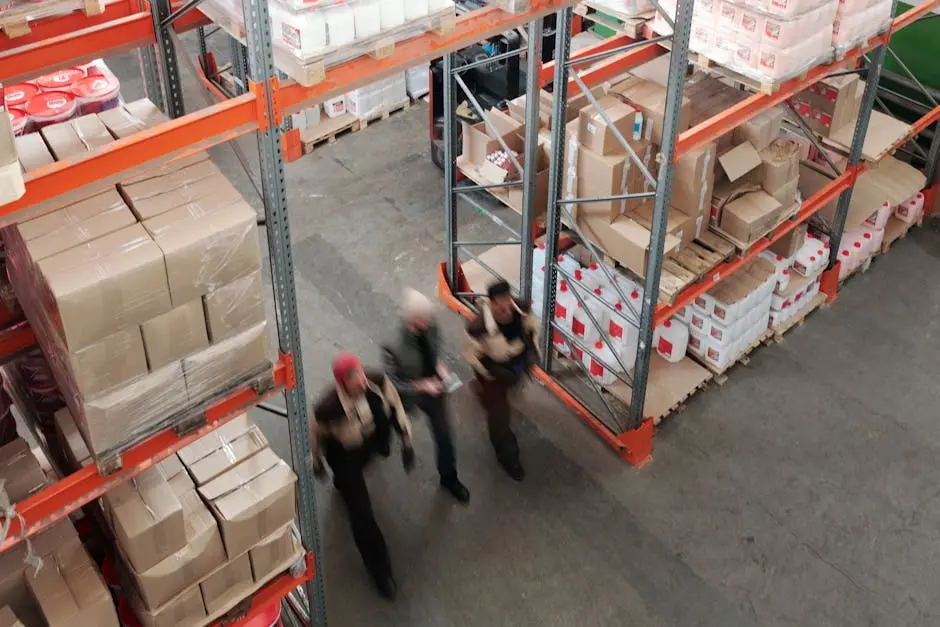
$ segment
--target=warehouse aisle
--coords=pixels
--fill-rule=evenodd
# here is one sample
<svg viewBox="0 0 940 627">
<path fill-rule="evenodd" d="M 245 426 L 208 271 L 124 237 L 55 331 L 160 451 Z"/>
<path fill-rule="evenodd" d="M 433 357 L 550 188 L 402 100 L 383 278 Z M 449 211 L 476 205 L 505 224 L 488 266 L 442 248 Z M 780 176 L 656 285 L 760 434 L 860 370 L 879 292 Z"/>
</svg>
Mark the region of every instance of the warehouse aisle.
<svg viewBox="0 0 940 627">
<path fill-rule="evenodd" d="M 373 468 L 369 480 L 375 507 L 391 548 L 400 588 L 399 601 L 390 605 L 373 593 L 354 548 L 338 498 L 328 485 L 319 490 L 330 623 L 341 627 L 378 624 L 394 627 L 533 626 L 754 626 L 937 625 L 940 621 L 937 597 L 940 495 L 933 478 L 940 437 L 935 425 L 938 391 L 936 346 L 940 328 L 940 288 L 933 271 L 940 259 L 940 233 L 920 229 L 848 286 L 835 307 L 819 312 L 777 347 L 763 348 L 722 387 L 701 394 L 657 433 L 654 463 L 641 471 L 630 470 L 548 392 L 532 387 L 519 403 L 518 431 L 529 476 L 522 485 L 508 480 L 495 465 L 474 399 L 463 389 L 453 399 L 462 476 L 474 495 L 468 508 L 456 505 L 438 491 L 430 435 L 421 420 L 416 420 L 417 471 L 408 477 L 394 457 Z M 308 391 L 311 396 L 329 382 L 329 360 L 341 346 L 358 352 L 370 363 L 378 363 L 378 342 L 393 331 L 400 289 L 410 285 L 433 295 L 442 250 L 442 178 L 428 158 L 426 109 L 417 107 L 325 148 L 287 168 Z M 467 377 L 456 353 L 462 322 L 443 308 L 440 316 L 450 344 L 449 362 Z M 278 452 L 287 454 L 286 423 L 266 414 L 256 415 Z M 215 159 L 247 195 L 250 189 L 228 147 L 214 150 Z M 127 76 L 136 76 L 135 59 L 123 63 Z"/>
</svg>

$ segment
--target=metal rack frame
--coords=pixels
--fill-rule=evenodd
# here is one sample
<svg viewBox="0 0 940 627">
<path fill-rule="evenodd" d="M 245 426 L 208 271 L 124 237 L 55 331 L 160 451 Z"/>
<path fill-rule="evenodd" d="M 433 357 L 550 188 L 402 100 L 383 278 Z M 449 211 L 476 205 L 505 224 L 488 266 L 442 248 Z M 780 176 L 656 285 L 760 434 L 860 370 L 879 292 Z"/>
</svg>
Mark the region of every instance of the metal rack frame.
<svg viewBox="0 0 940 627">
<path fill-rule="evenodd" d="M 513 14 L 494 7 L 463 14 L 449 34 L 428 33 L 398 44 L 392 54 L 380 60 L 364 56 L 328 70 L 324 80 L 308 88 L 280 77 L 274 66 L 266 0 L 244 0 L 247 43 L 233 58 L 245 76 L 245 93 L 185 115 L 177 63 L 176 34 L 199 28 L 200 56 L 204 58 L 207 20 L 197 9 L 198 0 L 175 6 L 167 0 L 128 0 L 108 5 L 102 15 L 89 17 L 77 12 L 33 22 L 31 34 L 19 40 L 0 40 L 0 81 L 17 81 L 92 59 L 138 49 L 147 94 L 174 119 L 70 161 L 62 161 L 27 176 L 25 195 L 18 200 L 0 207 L 0 223 L 13 224 L 25 209 L 54 198 L 65 201 L 72 195 L 113 184 L 135 168 L 160 164 L 254 132 L 258 138 L 265 217 L 274 288 L 280 357 L 272 373 L 273 387 L 260 393 L 248 386 L 206 409 L 206 425 L 184 437 L 169 429 L 126 451 L 122 471 L 103 476 L 94 465 L 71 475 L 17 504 L 18 517 L 0 551 L 36 533 L 251 407 L 258 406 L 273 394 L 285 394 L 294 465 L 298 475 L 298 514 L 303 544 L 309 552 L 302 574 L 278 579 L 258 593 L 265 599 L 281 598 L 292 588 L 305 583 L 314 623 L 325 626 L 327 619 L 320 556 L 305 392 L 282 149 L 289 139 L 288 114 L 461 48 L 574 4 L 574 0 L 533 0 Z M 0 349 L 11 352 L 33 342 L 27 324 L 6 332 Z"/>
<path fill-rule="evenodd" d="M 568 350 L 585 349 L 554 320 L 557 278 L 565 278 L 582 307 L 585 297 L 601 300 L 579 285 L 556 261 L 563 223 L 576 234 L 598 262 L 603 261 L 600 252 L 579 229 L 569 208 L 574 204 L 649 197 L 641 192 L 602 198 L 563 198 L 565 126 L 556 122 L 552 125 L 548 212 L 545 229 L 546 259 L 542 324 L 543 362 L 534 374 L 624 458 L 638 467 L 648 462 L 652 452 L 653 420 L 644 413 L 651 366 L 653 330 L 683 307 L 752 260 L 773 243 L 815 215 L 821 208 L 837 198 L 836 217 L 830 235 L 833 249 L 838 250 L 856 178 L 869 166 L 862 159 L 862 151 L 890 36 L 940 5 L 940 0 L 925 3 L 895 18 L 889 30 L 844 54 L 837 62 L 810 69 L 805 75 L 785 82 L 772 94 L 756 94 L 689 130 L 678 132 L 678 117 L 684 90 L 693 0 L 679 0 L 674 34 L 668 38 L 651 36 L 637 41 L 620 35 L 570 57 L 570 41 L 573 12 L 569 9 L 558 12 L 555 62 L 537 68 L 530 54 L 529 73 L 538 73 L 539 80 L 527 82 L 526 153 L 531 151 L 532 123 L 538 124 L 539 86 L 554 83 L 552 120 L 565 120 L 569 90 L 579 89 L 600 116 L 607 118 L 588 88 L 666 52 L 660 43 L 672 39 L 660 168 L 655 180 L 645 169 L 627 141 L 608 123 L 624 150 L 653 186 L 655 201 L 641 312 L 632 312 L 640 341 L 632 376 L 617 375 L 632 391 L 627 415 L 611 406 L 597 385 L 587 377 L 597 396 L 591 403 L 554 372 L 552 341 L 563 340 Z M 720 264 L 704 279 L 685 288 L 669 306 L 658 302 L 668 210 L 675 163 L 681 155 L 702 147 L 823 78 L 857 64 L 870 52 L 871 58 L 866 75 L 866 85 L 845 171 L 833 167 L 832 182 L 804 201 L 795 219 L 782 225 L 739 257 Z M 486 244 L 460 241 L 456 229 L 456 198 L 463 193 L 488 189 L 487 185 L 457 187 L 455 171 L 454 89 L 448 90 L 448 78 L 461 71 L 445 60 L 445 187 L 445 261 L 440 272 L 439 295 L 450 307 L 467 316 L 472 315 L 475 297 L 463 275 L 460 256 L 474 261 L 490 274 L 499 275 L 468 248 Z M 534 206 L 533 192 L 527 185 L 522 210 L 523 235 L 513 233 L 522 245 L 518 294 L 525 299 L 531 295 L 532 236 L 528 227 L 543 208 Z M 901 141 L 899 145 L 932 125 L 939 125 L 926 157 L 929 203 L 937 191 L 934 176 L 940 156 L 940 107 L 926 89 L 922 90 L 933 107 L 913 125 L 911 136 Z M 834 257 L 821 282 L 829 303 L 837 299 L 839 265 Z M 576 68 L 587 61 L 601 62 L 585 72 Z M 911 81 L 924 88 L 901 62 Z M 803 129 L 818 148 L 818 142 L 803 124 Z M 624 374 L 632 370 L 619 363 Z"/>
</svg>

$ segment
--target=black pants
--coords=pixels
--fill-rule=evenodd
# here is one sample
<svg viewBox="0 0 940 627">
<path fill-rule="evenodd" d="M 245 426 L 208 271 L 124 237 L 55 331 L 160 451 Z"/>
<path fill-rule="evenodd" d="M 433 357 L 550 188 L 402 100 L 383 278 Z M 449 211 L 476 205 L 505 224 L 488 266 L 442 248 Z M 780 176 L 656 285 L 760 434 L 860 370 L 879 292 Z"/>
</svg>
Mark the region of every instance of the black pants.
<svg viewBox="0 0 940 627">
<path fill-rule="evenodd" d="M 452 481 L 457 479 L 455 450 L 452 431 L 447 413 L 445 397 L 441 396 L 420 395 L 417 401 L 418 408 L 427 415 L 430 423 L 433 438 L 435 443 L 437 468 L 442 482 Z"/>
<path fill-rule="evenodd" d="M 363 472 L 378 442 L 374 435 L 359 449 L 347 450 L 337 442 L 328 440 L 324 445 L 324 456 L 334 475 L 334 484 L 344 500 L 348 513 L 355 542 L 365 565 L 374 578 L 383 579 L 392 575 L 388 549 L 383 535 L 375 518 Z"/>
<path fill-rule="evenodd" d="M 509 400 L 509 393 L 519 382 L 518 380 L 488 379 L 478 376 L 476 389 L 481 404 L 486 415 L 489 437 L 499 462 L 507 467 L 520 465 L 520 453 L 517 439 L 511 427 L 511 408 Z"/>
</svg>

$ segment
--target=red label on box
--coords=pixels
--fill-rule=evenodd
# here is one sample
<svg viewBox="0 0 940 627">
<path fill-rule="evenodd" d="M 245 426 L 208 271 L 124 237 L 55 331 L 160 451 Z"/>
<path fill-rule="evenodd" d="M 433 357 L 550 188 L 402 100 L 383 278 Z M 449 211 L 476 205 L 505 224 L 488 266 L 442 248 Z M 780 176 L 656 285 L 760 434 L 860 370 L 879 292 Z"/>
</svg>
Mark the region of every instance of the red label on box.
<svg viewBox="0 0 940 627">
<path fill-rule="evenodd" d="M 593 376 L 601 376 L 604 374 L 604 370 L 603 366 L 598 363 L 592 358 L 590 361 L 590 374 Z"/>
<path fill-rule="evenodd" d="M 559 304 L 556 304 L 555 317 L 558 318 L 563 318 L 561 319 L 567 318 L 567 308 Z"/>
<path fill-rule="evenodd" d="M 623 327 L 616 323 L 611 321 L 609 325 L 609 334 L 612 338 L 623 339 Z"/>
<path fill-rule="evenodd" d="M 672 356 L 673 344 L 664 338 L 660 336 L 658 344 L 658 349 L 660 353 L 670 356 Z"/>
<path fill-rule="evenodd" d="M 572 331 L 574 335 L 583 338 L 585 334 L 585 325 L 579 320 L 576 317 L 572 322 Z"/>
</svg>

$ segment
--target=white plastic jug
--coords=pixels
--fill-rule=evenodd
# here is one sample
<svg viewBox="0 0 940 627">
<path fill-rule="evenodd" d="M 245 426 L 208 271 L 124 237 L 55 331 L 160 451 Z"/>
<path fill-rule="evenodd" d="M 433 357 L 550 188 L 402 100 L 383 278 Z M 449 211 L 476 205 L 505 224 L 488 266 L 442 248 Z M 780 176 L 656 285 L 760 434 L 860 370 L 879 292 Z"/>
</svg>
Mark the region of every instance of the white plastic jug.
<svg viewBox="0 0 940 627">
<path fill-rule="evenodd" d="M 332 47 L 347 45 L 355 41 L 356 37 L 355 22 L 355 16 L 353 11 L 350 7 L 342 6 L 338 6 L 323 11 L 326 19 L 328 38 L 328 45 Z"/>
<path fill-rule="evenodd" d="M 614 355 L 605 342 L 598 340 L 593 344 L 593 348 L 590 352 L 585 354 L 584 363 L 590 376 L 601 385 L 613 385 L 618 379 L 617 374 L 622 374 L 623 371 Z"/>
<path fill-rule="evenodd" d="M 584 345 L 588 347 L 600 338 L 600 330 L 593 322 L 582 305 L 579 302 L 573 311 L 571 325 L 572 331 L 572 335 Z M 591 303 L 587 300 L 591 297 L 584 296 L 585 302 L 592 310 L 591 313 L 596 314 Z M 602 325 L 605 321 L 598 319 L 595 314 L 595 320 Z M 599 302 L 595 306 L 604 307 Z"/>
<path fill-rule="evenodd" d="M 887 200 L 866 220 L 866 224 L 876 229 L 883 229 L 892 214 L 892 206 Z"/>
<path fill-rule="evenodd" d="M 615 306 L 615 312 L 611 312 L 608 318 L 608 336 L 613 344 L 620 350 L 622 355 L 624 350 L 629 349 L 627 353 L 632 353 L 632 358 L 623 360 L 628 364 L 632 364 L 635 359 L 635 355 L 638 343 L 638 320 L 630 313 L 626 311 L 622 303 L 617 303 Z"/>
<path fill-rule="evenodd" d="M 356 38 L 360 40 L 375 36 L 381 32 L 381 21 L 380 12 L 377 0 L 361 0 L 354 7 Z"/>
<path fill-rule="evenodd" d="M 870 246 L 870 250 L 871 254 L 876 254 L 880 251 L 883 241 L 885 231 L 882 229 L 875 229 L 867 225 L 862 227 L 863 232 L 870 235 L 871 239 Z"/>
<path fill-rule="evenodd" d="M 840 263 L 839 279 L 842 280 L 851 274 L 853 270 L 851 266 L 852 258 L 848 247 L 844 246 L 840 249 L 838 258 Z"/>
<path fill-rule="evenodd" d="M 776 282 L 776 290 L 783 291 L 788 287 L 790 279 L 790 270 L 791 269 L 787 268 L 775 274 Z"/>
<path fill-rule="evenodd" d="M 811 276 L 816 272 L 819 265 L 820 256 L 817 252 L 818 248 L 817 245 L 807 242 L 798 252 L 794 260 L 792 267 L 794 271 L 806 277 Z"/>
<path fill-rule="evenodd" d="M 559 285 L 556 297 L 556 301 L 554 319 L 555 324 L 569 333 L 571 333 L 571 328 L 573 313 L 578 304 L 576 299 L 569 289 L 566 281 L 562 280 Z M 553 344 L 560 353 L 566 355 L 570 354 L 568 340 L 560 333 L 556 330 L 553 334 Z"/>
<path fill-rule="evenodd" d="M 922 193 L 918 193 L 913 197 L 899 204 L 895 210 L 895 216 L 904 222 L 910 224 L 916 222 L 920 217 L 923 208 L 924 198 Z"/>
<path fill-rule="evenodd" d="M 575 271 L 581 269 L 580 263 L 575 259 L 569 255 L 562 254 L 557 256 L 557 262 L 560 268 L 565 271 L 569 275 L 574 275 Z"/>
<path fill-rule="evenodd" d="M 585 284 L 591 289 L 599 288 L 610 288 L 610 283 L 605 276 L 604 272 L 597 263 L 593 263 L 582 270 Z"/>
<path fill-rule="evenodd" d="M 321 12 L 317 11 L 298 13 L 290 11 L 277 3 L 270 3 L 270 13 L 272 36 L 278 41 L 283 44 L 294 54 L 299 57 L 307 57 L 315 55 L 322 51 L 327 45 L 327 23 Z"/>
<path fill-rule="evenodd" d="M 535 247 L 533 251 L 533 260 L 532 265 L 534 269 L 540 268 L 545 265 L 546 255 L 546 243 L 541 243 Z"/>
<path fill-rule="evenodd" d="M 663 358 L 672 363 L 677 363 L 684 357 L 688 346 L 689 330 L 686 326 L 678 322 L 671 320 L 667 320 L 655 329 L 654 334 L 653 341 L 657 351 Z"/>
<path fill-rule="evenodd" d="M 405 5 L 405 21 L 415 20 L 428 15 L 430 8 L 429 0 L 406 0 Z"/>
<path fill-rule="evenodd" d="M 380 0 L 380 17 L 382 30 L 389 30 L 401 26 L 405 20 L 405 9 L 404 7 L 406 0 Z"/>
</svg>

